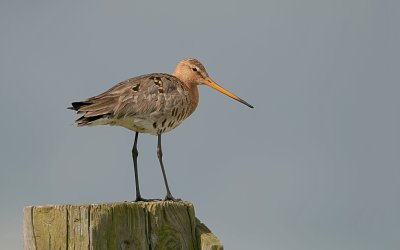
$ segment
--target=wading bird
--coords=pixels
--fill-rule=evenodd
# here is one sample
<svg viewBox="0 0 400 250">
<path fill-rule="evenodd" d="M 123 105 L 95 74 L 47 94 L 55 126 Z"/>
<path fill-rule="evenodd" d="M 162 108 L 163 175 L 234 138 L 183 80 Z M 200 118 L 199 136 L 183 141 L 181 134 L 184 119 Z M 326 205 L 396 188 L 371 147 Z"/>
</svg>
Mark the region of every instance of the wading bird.
<svg viewBox="0 0 400 250">
<path fill-rule="evenodd" d="M 160 73 L 154 73 L 135 77 L 119 83 L 103 93 L 85 100 L 72 103 L 71 109 L 82 115 L 82 116 L 74 122 L 78 126 L 109 125 L 121 126 L 126 128 L 135 132 L 134 142 L 132 150 L 132 154 L 135 178 L 136 196 L 136 201 L 144 201 L 140 193 L 139 185 L 137 159 L 138 155 L 137 145 L 139 133 L 146 133 L 158 136 L 157 153 L 162 172 L 167 193 L 164 200 L 176 200 L 172 195 L 169 188 L 162 158 L 161 135 L 177 127 L 181 122 L 192 114 L 198 105 L 199 100 L 198 85 L 207 85 L 236 100 L 253 109 L 251 105 L 217 84 L 210 78 L 205 68 L 197 59 L 189 58 L 179 61 L 175 69 L 172 74 Z"/>
</svg>

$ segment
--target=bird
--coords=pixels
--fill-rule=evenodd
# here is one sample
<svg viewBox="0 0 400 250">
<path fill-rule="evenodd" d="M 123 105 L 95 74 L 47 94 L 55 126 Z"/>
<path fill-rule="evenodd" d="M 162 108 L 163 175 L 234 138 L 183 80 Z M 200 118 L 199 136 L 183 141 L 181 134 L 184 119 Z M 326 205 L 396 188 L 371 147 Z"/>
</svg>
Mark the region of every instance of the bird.
<svg viewBox="0 0 400 250">
<path fill-rule="evenodd" d="M 111 125 L 120 126 L 129 129 L 135 133 L 132 151 L 131 150 L 134 168 L 136 197 L 135 201 L 148 201 L 141 196 L 139 185 L 138 164 L 137 162 L 138 154 L 137 146 L 139 133 L 144 133 L 158 136 L 157 145 L 157 155 L 161 168 L 166 191 L 165 200 L 177 201 L 180 199 L 175 199 L 171 193 L 167 179 L 162 158 L 163 156 L 161 142 L 161 138 L 162 134 L 171 131 L 179 125 L 194 112 L 199 102 L 199 96 L 198 85 L 206 85 L 253 109 L 254 107 L 245 101 L 219 85 L 211 79 L 202 63 L 198 60 L 194 58 L 185 58 L 177 63 L 175 68 L 171 74 L 163 73 L 154 73 L 137 76 L 121 82 L 115 85 L 106 91 L 98 95 L 76 102 L 72 102 L 72 107 L 67 107 L 82 116 L 74 122 L 79 127 L 85 126 L 106 125 Z"/>
</svg>

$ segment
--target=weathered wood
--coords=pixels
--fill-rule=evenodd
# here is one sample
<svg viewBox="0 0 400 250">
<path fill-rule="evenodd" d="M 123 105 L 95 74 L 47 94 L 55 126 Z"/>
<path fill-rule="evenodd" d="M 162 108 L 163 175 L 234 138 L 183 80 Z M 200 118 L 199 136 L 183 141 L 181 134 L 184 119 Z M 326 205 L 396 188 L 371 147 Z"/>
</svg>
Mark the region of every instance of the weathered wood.
<svg viewBox="0 0 400 250">
<path fill-rule="evenodd" d="M 130 202 L 80 205 L 62 205 L 28 206 L 23 209 L 23 225 L 24 245 L 25 249 L 33 250 L 54 249 L 169 249 L 223 249 L 222 245 L 216 236 L 212 234 L 210 230 L 195 217 L 193 205 L 188 202 L 153 201 L 155 202 Z"/>
<path fill-rule="evenodd" d="M 207 226 L 202 223 L 196 217 L 196 237 L 198 241 L 199 249 L 221 250 L 223 250 L 223 247 L 221 243 L 217 237 L 213 234 Z"/>
</svg>

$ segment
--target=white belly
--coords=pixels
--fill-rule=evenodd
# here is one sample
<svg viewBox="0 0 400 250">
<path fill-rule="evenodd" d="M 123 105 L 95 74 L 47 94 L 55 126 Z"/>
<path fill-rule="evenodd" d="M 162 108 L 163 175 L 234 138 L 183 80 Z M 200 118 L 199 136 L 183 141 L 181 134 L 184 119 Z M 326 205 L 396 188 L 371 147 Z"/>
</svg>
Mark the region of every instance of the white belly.
<svg viewBox="0 0 400 250">
<path fill-rule="evenodd" d="M 178 121 L 171 117 L 156 116 L 144 117 L 137 116 L 133 117 L 125 117 L 121 119 L 114 119 L 106 118 L 97 120 L 89 125 L 106 125 L 119 126 L 124 127 L 130 130 L 141 133 L 146 133 L 156 135 L 159 133 L 165 133 L 170 131 L 178 126 L 183 121 Z"/>
</svg>

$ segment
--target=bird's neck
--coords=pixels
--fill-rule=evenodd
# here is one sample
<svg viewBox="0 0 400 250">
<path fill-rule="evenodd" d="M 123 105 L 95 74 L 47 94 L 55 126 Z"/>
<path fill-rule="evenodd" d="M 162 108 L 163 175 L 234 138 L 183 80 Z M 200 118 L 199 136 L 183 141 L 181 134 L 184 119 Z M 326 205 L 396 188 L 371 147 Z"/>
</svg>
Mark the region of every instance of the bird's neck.
<svg viewBox="0 0 400 250">
<path fill-rule="evenodd" d="M 187 78 L 185 74 L 181 74 L 181 72 L 176 70 L 171 74 L 176 77 L 185 85 L 188 90 L 191 102 L 190 105 L 190 115 L 195 110 L 198 104 L 199 100 L 198 84 L 196 82 L 189 78 Z"/>
<path fill-rule="evenodd" d="M 191 102 L 190 103 L 190 114 L 193 113 L 197 106 L 199 101 L 199 97 L 198 84 L 194 82 L 190 81 L 182 81 L 183 84 L 187 87 L 189 94 Z"/>
<path fill-rule="evenodd" d="M 189 87 L 189 93 L 191 97 L 191 105 L 190 114 L 193 113 L 197 106 L 199 101 L 199 94 L 197 84 L 194 84 Z"/>
</svg>

